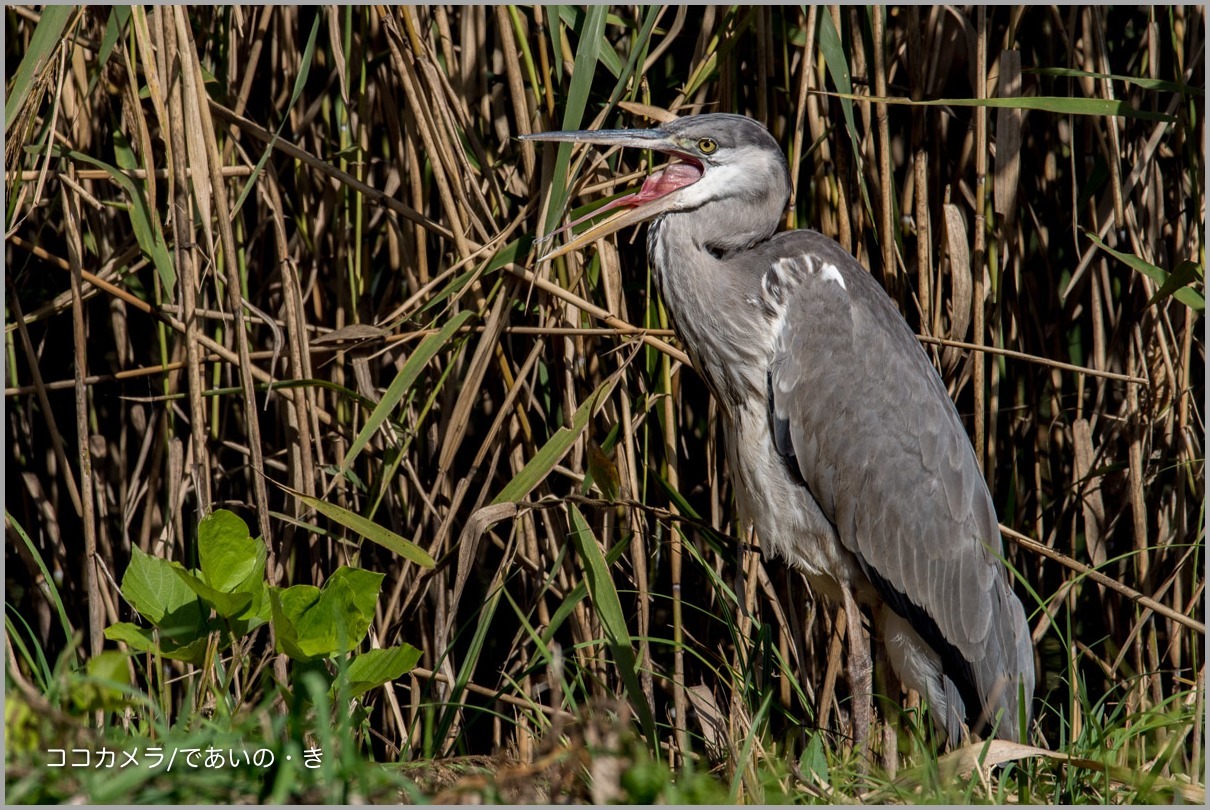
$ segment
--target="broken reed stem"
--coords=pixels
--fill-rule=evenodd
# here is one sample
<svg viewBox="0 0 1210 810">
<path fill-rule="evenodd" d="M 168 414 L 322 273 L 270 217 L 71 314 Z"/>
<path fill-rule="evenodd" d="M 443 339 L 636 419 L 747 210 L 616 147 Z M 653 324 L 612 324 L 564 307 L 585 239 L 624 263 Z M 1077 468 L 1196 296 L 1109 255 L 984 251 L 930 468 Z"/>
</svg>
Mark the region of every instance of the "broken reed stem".
<svg viewBox="0 0 1210 810">
<path fill-rule="evenodd" d="M 972 330 L 975 344 L 980 347 L 986 342 L 984 313 L 986 293 L 984 285 L 986 254 L 986 226 L 987 134 L 987 109 L 981 105 L 975 109 L 975 144 L 976 166 L 974 226 L 974 241 L 971 264 L 973 277 Z M 972 359 L 973 368 L 974 420 L 974 452 L 981 469 L 987 476 L 986 419 L 987 396 L 985 363 L 982 353 L 977 353 Z M 987 9 L 981 5 L 977 11 L 976 57 L 975 61 L 976 97 L 980 100 L 987 99 Z"/>
<path fill-rule="evenodd" d="M 75 365 L 75 407 L 81 505 L 81 519 L 84 537 L 84 561 L 85 583 L 88 600 L 87 608 L 89 649 L 92 656 L 98 656 L 103 649 L 104 607 L 100 593 L 97 551 L 97 529 L 95 515 L 95 500 L 90 439 L 89 399 L 84 379 L 87 375 L 88 361 L 86 326 L 82 295 L 83 248 L 79 228 L 80 219 L 76 201 L 65 186 L 61 192 L 69 260 L 71 267 L 72 319 Z"/>
<path fill-rule="evenodd" d="M 1055 561 L 1105 587 L 1113 590 L 1147 608 L 1200 634 L 1205 635 L 1206 629 L 1204 624 L 1191 617 L 1170 608 L 1068 556 L 1001 524 L 1000 528 L 1002 533 L 1018 545 Z"/>
</svg>

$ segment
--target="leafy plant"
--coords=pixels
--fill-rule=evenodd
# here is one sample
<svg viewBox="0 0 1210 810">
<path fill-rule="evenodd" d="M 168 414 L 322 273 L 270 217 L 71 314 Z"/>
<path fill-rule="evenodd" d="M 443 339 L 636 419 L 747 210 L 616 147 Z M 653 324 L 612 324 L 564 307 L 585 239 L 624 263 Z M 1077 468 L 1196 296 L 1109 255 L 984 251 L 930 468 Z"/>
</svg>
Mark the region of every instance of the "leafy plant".
<svg viewBox="0 0 1210 810">
<path fill-rule="evenodd" d="M 384 575 L 346 566 L 337 569 L 322 587 L 299 585 L 283 588 L 268 585 L 265 578 L 267 548 L 262 538 L 252 538 L 245 522 L 229 510 L 217 510 L 198 523 L 198 569 L 189 570 L 177 562 L 154 557 L 134 547 L 131 562 L 121 582 L 121 592 L 134 609 L 152 625 L 152 629 L 121 621 L 107 627 L 106 638 L 125 643 L 133 649 L 199 665 L 203 664 L 212 640 L 220 652 L 269 621 L 278 650 L 298 662 L 341 659 L 332 689 L 346 688 L 352 698 L 410 672 L 419 660 L 421 651 L 407 644 L 348 656 L 366 639 Z"/>
</svg>

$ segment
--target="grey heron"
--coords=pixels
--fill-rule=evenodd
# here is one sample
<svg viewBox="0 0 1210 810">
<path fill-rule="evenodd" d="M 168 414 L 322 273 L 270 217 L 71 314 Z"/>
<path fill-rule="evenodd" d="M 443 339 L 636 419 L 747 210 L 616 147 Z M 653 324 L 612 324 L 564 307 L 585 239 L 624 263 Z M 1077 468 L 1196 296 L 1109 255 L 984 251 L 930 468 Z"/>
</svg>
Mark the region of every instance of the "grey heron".
<svg viewBox="0 0 1210 810">
<path fill-rule="evenodd" d="M 641 189 L 608 205 L 626 211 L 590 229 L 550 256 L 576 248 L 630 224 L 650 220 L 647 256 L 675 329 L 694 365 L 719 404 L 739 513 L 755 529 L 762 546 L 802 571 L 812 588 L 845 608 L 854 739 L 864 752 L 871 716 L 871 662 L 859 606 L 868 608 L 899 680 L 926 698 L 937 730 L 955 743 L 967 732 L 1017 741 L 1022 713 L 1028 721 L 1034 686 L 1033 650 L 1025 613 L 1004 563 L 996 510 L 967 434 L 942 380 L 891 299 L 866 270 L 836 242 L 811 229 L 776 232 L 790 195 L 790 171 L 779 145 L 766 128 L 748 116 L 707 114 L 680 118 L 655 129 L 546 132 L 526 137 L 538 140 L 643 148 L 673 156 L 670 165 L 648 176 Z"/>
</svg>

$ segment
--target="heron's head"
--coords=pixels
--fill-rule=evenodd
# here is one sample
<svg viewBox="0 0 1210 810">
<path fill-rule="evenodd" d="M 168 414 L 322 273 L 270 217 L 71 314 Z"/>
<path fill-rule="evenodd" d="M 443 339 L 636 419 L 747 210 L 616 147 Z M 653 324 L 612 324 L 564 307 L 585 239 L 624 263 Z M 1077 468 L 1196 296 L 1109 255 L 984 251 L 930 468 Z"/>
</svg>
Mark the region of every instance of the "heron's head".
<svg viewBox="0 0 1210 810">
<path fill-rule="evenodd" d="M 763 125 L 745 116 L 719 113 L 682 117 L 657 128 L 645 130 L 590 130 L 538 133 L 521 137 L 530 140 L 553 141 L 642 148 L 670 155 L 674 161 L 648 177 L 640 190 L 617 199 L 592 214 L 621 207 L 628 210 L 586 230 L 580 236 L 545 257 L 550 258 L 573 250 L 632 224 L 642 222 L 664 213 L 700 211 L 717 219 L 717 230 L 741 243 L 768 237 L 773 232 L 789 198 L 790 181 L 787 163 L 777 142 Z"/>
</svg>

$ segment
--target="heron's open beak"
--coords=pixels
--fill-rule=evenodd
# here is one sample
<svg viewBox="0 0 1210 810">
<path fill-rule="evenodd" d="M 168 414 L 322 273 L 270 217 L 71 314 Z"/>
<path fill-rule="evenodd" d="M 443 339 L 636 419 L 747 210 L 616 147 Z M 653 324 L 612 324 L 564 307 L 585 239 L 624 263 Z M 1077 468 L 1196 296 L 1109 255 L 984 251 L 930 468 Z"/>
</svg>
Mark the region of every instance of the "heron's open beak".
<svg viewBox="0 0 1210 810">
<path fill-rule="evenodd" d="M 673 193 L 700 180 L 704 171 L 702 164 L 695 158 L 685 153 L 664 129 L 647 130 L 590 130 L 538 133 L 520 136 L 524 140 L 582 143 L 601 145 L 643 148 L 672 155 L 679 160 L 648 176 L 641 189 L 621 197 L 548 235 L 552 236 L 611 209 L 623 208 L 627 210 L 594 225 L 564 245 L 545 254 L 540 259 L 547 260 L 565 254 L 618 231 L 625 227 L 648 220 L 672 208 L 678 200 Z"/>
</svg>

